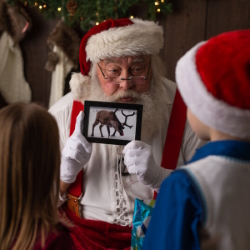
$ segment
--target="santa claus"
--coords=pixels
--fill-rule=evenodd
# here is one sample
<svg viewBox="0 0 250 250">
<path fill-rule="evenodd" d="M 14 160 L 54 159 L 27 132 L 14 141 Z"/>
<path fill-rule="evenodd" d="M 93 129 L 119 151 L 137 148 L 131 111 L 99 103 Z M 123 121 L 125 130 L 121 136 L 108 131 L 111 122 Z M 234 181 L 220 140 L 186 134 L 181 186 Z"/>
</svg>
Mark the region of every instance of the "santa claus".
<svg viewBox="0 0 250 250">
<path fill-rule="evenodd" d="M 62 206 L 68 216 L 76 225 L 72 231 L 72 236 L 77 247 L 84 249 L 124 249 L 130 247 L 131 231 L 135 198 L 146 200 L 153 198 L 154 191 L 158 191 L 162 182 L 169 174 L 171 170 L 161 167 L 165 142 L 172 111 L 176 90 L 176 84 L 165 78 L 164 64 L 160 58 L 159 53 L 163 46 L 163 29 L 156 22 L 124 18 L 126 19 L 108 20 L 94 27 L 83 37 L 80 45 L 79 58 L 81 72 L 73 74 L 70 82 L 71 92 L 58 101 L 50 110 L 57 120 L 59 127 L 62 153 L 61 174 L 61 193 L 60 197 L 61 203 L 67 200 L 67 205 Z M 83 112 L 79 112 L 85 100 L 106 101 L 143 104 L 143 116 L 141 141 L 132 141 L 124 150 L 122 146 L 95 143 L 91 144 L 81 134 L 80 124 L 84 118 Z M 184 117 L 183 129 L 176 133 L 180 135 L 180 146 L 177 150 L 176 159 L 172 168 L 179 166 L 190 159 L 201 142 L 194 134 Z M 80 195 L 75 195 L 73 186 L 73 192 L 69 191 L 68 186 L 80 178 Z M 126 158 L 129 167 L 121 167 L 123 153 L 127 154 Z M 174 111 L 176 118 L 182 112 Z M 179 122 L 175 122 L 178 128 Z M 165 162 L 171 162 L 170 158 Z M 82 171 L 82 175 L 77 174 Z"/>
</svg>

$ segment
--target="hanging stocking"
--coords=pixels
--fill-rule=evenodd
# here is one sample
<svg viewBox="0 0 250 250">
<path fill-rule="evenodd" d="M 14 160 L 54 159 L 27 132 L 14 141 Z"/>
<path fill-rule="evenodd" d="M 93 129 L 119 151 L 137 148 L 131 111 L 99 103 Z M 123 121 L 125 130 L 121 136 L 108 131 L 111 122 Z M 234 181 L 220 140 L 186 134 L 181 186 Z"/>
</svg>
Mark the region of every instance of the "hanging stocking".
<svg viewBox="0 0 250 250">
<path fill-rule="evenodd" d="M 23 68 L 23 60 L 21 51 L 18 43 L 19 43 L 31 26 L 31 20 L 25 11 L 24 7 L 21 5 L 8 6 L 5 1 L 0 1 L 0 29 L 1 33 L 0 42 L 0 56 L 1 60 L 0 67 L 0 90 L 2 97 L 7 103 L 11 103 L 19 101 L 29 102 L 31 99 L 31 91 L 29 86 L 24 77 Z"/>
<path fill-rule="evenodd" d="M 11 103 L 19 101 L 29 102 L 31 99 L 31 91 L 29 86 L 24 77 L 23 70 L 23 60 L 20 48 L 18 44 L 14 44 L 14 42 L 10 35 L 4 31 L 0 39 L 0 55 L 1 59 L 0 70 L 0 90 L 2 95 L 6 101 L 6 102 Z"/>
</svg>

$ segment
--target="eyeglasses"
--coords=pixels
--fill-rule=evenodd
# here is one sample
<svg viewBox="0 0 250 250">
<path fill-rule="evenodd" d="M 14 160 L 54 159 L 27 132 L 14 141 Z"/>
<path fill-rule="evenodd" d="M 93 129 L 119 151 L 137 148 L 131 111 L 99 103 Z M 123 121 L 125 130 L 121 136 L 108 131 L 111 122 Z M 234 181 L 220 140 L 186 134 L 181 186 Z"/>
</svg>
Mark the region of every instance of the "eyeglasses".
<svg viewBox="0 0 250 250">
<path fill-rule="evenodd" d="M 151 65 L 151 61 L 150 59 L 149 66 L 147 73 L 147 76 L 131 76 L 127 78 L 124 78 L 120 77 L 120 72 L 116 72 L 110 71 L 105 70 L 106 75 L 104 74 L 103 70 L 97 62 L 97 64 L 104 78 L 104 79 L 108 80 L 109 83 L 114 84 L 119 84 L 124 80 L 128 80 L 131 84 L 136 85 L 145 84 L 145 83 L 148 78 L 149 72 Z"/>
</svg>

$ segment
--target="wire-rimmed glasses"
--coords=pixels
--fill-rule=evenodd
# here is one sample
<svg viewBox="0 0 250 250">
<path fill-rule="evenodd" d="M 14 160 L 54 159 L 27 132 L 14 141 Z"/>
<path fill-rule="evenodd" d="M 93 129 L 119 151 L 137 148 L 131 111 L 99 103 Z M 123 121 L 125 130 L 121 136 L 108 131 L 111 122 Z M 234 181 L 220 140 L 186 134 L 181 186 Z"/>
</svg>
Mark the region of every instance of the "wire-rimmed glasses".
<svg viewBox="0 0 250 250">
<path fill-rule="evenodd" d="M 149 73 L 151 65 L 151 61 L 150 59 L 149 66 L 147 73 L 147 76 L 131 76 L 127 78 L 123 78 L 118 75 L 116 76 L 117 73 L 111 72 L 109 72 L 105 71 L 106 75 L 104 74 L 103 70 L 97 62 L 97 64 L 104 78 L 104 79 L 108 80 L 109 83 L 114 84 L 119 84 L 124 80 L 128 80 L 131 84 L 136 85 L 145 84 L 145 83 L 148 78 Z"/>
</svg>

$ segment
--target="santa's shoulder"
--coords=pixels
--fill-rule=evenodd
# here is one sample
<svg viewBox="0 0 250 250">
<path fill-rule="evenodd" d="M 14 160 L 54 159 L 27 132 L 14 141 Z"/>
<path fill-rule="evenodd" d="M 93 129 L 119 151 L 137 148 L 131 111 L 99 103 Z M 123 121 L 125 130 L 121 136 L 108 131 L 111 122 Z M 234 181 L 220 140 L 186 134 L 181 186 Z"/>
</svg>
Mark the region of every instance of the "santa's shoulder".
<svg viewBox="0 0 250 250">
<path fill-rule="evenodd" d="M 165 97 L 165 101 L 166 100 L 168 104 L 173 104 L 174 99 L 177 87 L 176 83 L 164 77 L 162 79 L 162 84 L 163 82 L 162 86 L 163 88 L 162 93 Z"/>
<path fill-rule="evenodd" d="M 67 112 L 71 113 L 72 108 L 73 104 L 73 96 L 71 92 L 70 92 L 64 96 L 58 101 L 49 108 L 49 112 L 54 116 L 58 116 L 56 115 L 60 113 L 64 112 L 63 113 Z"/>
</svg>

